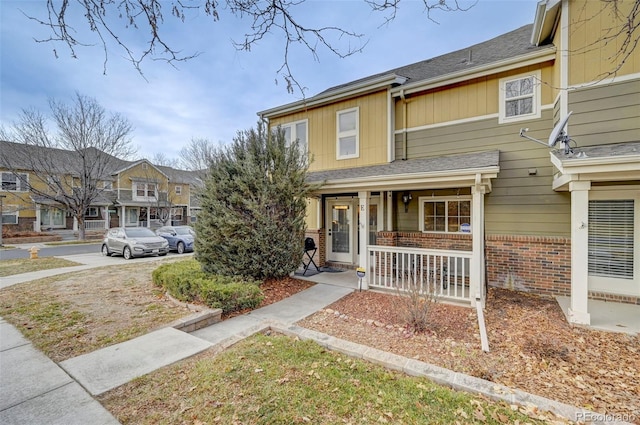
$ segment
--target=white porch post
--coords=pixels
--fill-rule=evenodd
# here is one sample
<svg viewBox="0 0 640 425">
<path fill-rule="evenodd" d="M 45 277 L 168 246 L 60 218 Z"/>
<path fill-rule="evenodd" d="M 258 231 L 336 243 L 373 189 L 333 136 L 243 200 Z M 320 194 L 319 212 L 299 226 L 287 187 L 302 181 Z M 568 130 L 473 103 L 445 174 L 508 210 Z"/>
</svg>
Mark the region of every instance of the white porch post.
<svg viewBox="0 0 640 425">
<path fill-rule="evenodd" d="M 388 231 L 393 231 L 393 192 L 391 191 L 387 191 L 387 200 L 385 205 L 386 215 L 387 222 L 385 230 Z"/>
<path fill-rule="evenodd" d="M 484 195 L 486 191 L 486 187 L 478 183 L 477 178 L 476 185 L 471 187 L 472 197 L 472 207 L 471 211 L 472 219 L 471 227 L 472 231 L 472 255 L 470 269 L 469 296 L 471 300 L 479 300 L 484 308 L 485 303 L 484 282 Z"/>
<path fill-rule="evenodd" d="M 110 225 L 110 218 L 109 207 L 107 206 L 105 207 L 103 207 L 103 217 L 105 221 L 104 229 L 107 230 L 109 229 Z"/>
<path fill-rule="evenodd" d="M 150 207 L 147 207 L 146 212 L 146 227 L 149 228 L 151 227 L 150 222 Z"/>
<path fill-rule="evenodd" d="M 34 225 L 34 231 L 36 232 L 40 232 L 41 230 L 41 206 L 40 204 L 36 204 L 35 209 L 35 213 L 36 215 Z"/>
<path fill-rule="evenodd" d="M 121 213 L 119 215 L 119 219 L 120 227 L 125 227 L 125 218 L 126 208 L 125 206 L 121 206 L 120 209 L 121 209 Z"/>
<path fill-rule="evenodd" d="M 359 256 L 359 267 L 363 268 L 366 274 L 362 281 L 362 290 L 368 290 L 369 256 L 368 253 L 369 231 L 369 200 L 370 192 L 366 191 L 358 192 L 359 202 L 359 216 L 358 229 L 360 253 Z"/>
<path fill-rule="evenodd" d="M 588 312 L 588 210 L 589 192 L 591 185 L 590 181 L 576 181 L 569 184 L 569 189 L 571 193 L 571 296 L 570 307 L 568 313 L 569 321 L 572 323 L 590 325 L 590 315 Z"/>
</svg>

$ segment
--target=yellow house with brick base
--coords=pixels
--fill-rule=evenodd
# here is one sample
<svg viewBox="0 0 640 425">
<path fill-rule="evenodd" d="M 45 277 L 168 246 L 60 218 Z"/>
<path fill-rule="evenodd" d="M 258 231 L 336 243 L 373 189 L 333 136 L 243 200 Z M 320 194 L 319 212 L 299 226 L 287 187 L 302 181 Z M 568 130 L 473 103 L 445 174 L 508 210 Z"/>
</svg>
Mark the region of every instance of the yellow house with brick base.
<svg viewBox="0 0 640 425">
<path fill-rule="evenodd" d="M 610 13 L 611 2 L 576 0 L 541 0 L 531 24 L 458 51 L 383 72 L 331 88 L 305 100 L 271 108 L 258 113 L 273 129 L 281 127 L 290 140 L 299 140 L 312 158 L 309 181 L 321 184 L 308 204 L 308 234 L 319 247 L 315 261 L 321 265 L 366 269 L 364 284 L 377 289 L 408 288 L 413 284 L 427 285 L 441 297 L 472 304 L 484 301 L 486 284 L 546 294 L 570 296 L 569 319 L 575 323 L 589 324 L 588 298 L 640 304 L 640 49 L 624 50 L 626 17 L 636 3 L 630 0 L 618 2 L 619 14 Z M 548 140 L 554 130 L 568 137 L 549 147 Z"/>
</svg>

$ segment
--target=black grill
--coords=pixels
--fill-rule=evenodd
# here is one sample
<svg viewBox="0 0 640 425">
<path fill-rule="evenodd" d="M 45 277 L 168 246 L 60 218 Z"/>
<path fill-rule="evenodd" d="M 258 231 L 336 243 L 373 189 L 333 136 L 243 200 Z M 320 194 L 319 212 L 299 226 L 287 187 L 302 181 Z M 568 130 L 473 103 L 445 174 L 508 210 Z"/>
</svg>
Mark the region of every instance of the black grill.
<svg viewBox="0 0 640 425">
<path fill-rule="evenodd" d="M 316 249 L 316 245 L 314 239 L 310 237 L 307 237 L 305 240 L 305 251 L 310 251 Z"/>
</svg>

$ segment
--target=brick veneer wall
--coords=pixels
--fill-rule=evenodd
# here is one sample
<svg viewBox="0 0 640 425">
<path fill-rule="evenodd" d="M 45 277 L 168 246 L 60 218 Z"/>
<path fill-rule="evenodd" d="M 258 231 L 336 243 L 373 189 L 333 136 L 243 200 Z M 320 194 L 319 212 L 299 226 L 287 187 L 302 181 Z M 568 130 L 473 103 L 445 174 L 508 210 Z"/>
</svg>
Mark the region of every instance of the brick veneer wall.
<svg viewBox="0 0 640 425">
<path fill-rule="evenodd" d="M 326 251 L 325 234 L 324 229 L 312 230 L 307 229 L 305 234 L 305 238 L 309 237 L 313 238 L 316 244 L 317 250 L 313 257 L 314 262 L 320 267 L 324 266 L 326 262 Z M 306 263 L 309 259 L 305 253 L 303 259 Z M 310 266 L 313 267 L 313 265 Z"/>
<path fill-rule="evenodd" d="M 486 248 L 487 280 L 489 285 L 550 295 L 570 295 L 571 287 L 571 238 L 558 237 L 521 236 L 511 235 L 488 235 L 485 242 Z"/>
</svg>

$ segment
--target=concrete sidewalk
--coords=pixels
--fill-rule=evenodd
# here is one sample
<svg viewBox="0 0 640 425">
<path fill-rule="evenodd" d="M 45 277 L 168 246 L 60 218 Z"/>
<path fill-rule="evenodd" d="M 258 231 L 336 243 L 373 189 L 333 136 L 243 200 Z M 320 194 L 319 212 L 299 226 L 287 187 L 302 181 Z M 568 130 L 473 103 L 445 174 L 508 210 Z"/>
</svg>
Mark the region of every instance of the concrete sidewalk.
<svg viewBox="0 0 640 425">
<path fill-rule="evenodd" d="M 17 329 L 0 318 L 0 424 L 24 424 L 75 425 L 98 424 L 110 425 L 119 423 L 100 403 L 95 400 L 75 381 L 57 365 L 32 346 Z"/>
</svg>

